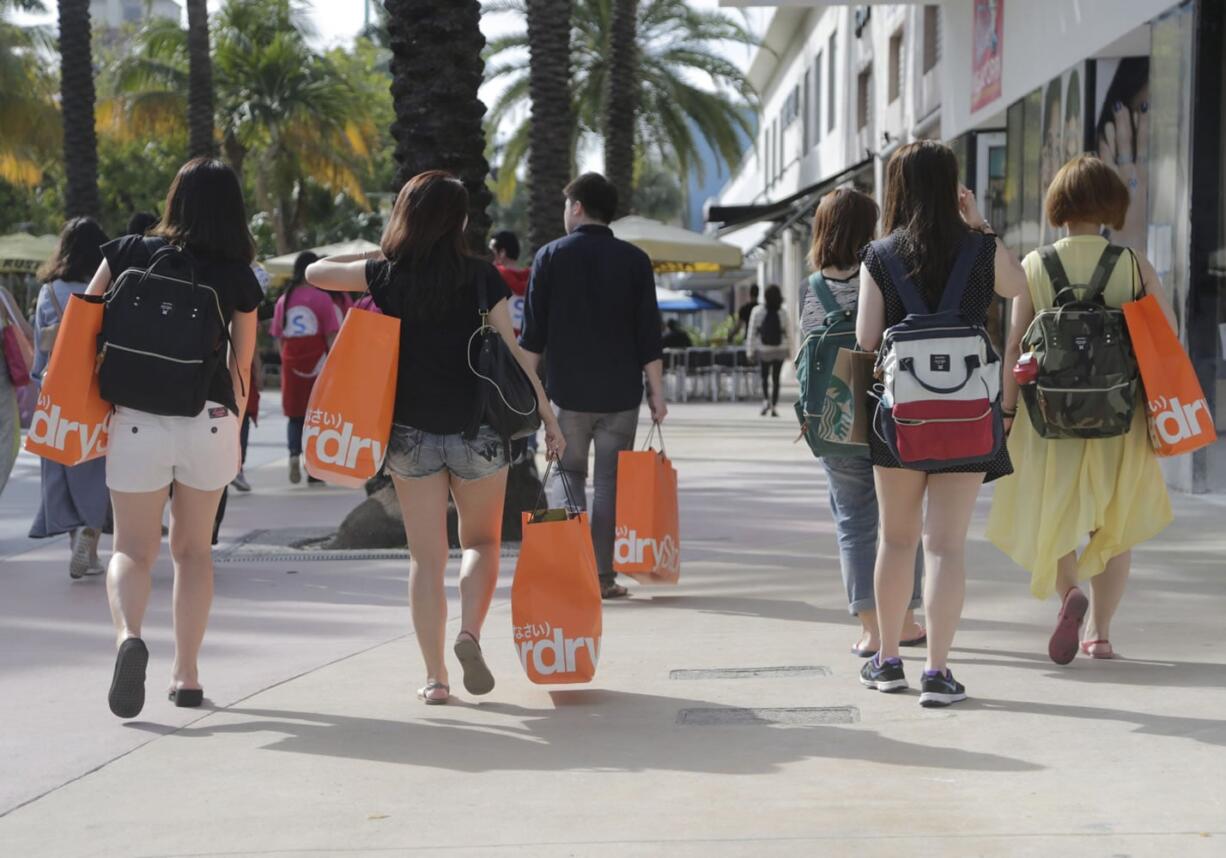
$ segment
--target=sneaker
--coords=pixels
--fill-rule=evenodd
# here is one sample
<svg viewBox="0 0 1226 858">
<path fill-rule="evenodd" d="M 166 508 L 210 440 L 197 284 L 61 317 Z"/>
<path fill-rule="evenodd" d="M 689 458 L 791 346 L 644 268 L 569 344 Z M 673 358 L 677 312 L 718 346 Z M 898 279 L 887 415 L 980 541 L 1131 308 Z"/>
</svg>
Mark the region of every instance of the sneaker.
<svg viewBox="0 0 1226 858">
<path fill-rule="evenodd" d="M 927 708 L 934 708 L 945 707 L 955 703 L 965 701 L 967 697 L 964 686 L 953 678 L 952 673 L 947 669 L 943 672 L 925 670 L 922 680 L 921 688 L 920 705 Z"/>
<path fill-rule="evenodd" d="M 301 482 L 302 475 L 299 456 L 291 456 L 289 460 L 289 481 L 293 484 L 297 484 Z"/>
<path fill-rule="evenodd" d="M 248 481 L 246 480 L 244 471 L 241 469 L 237 475 L 231 483 L 231 486 L 240 492 L 246 493 L 251 491 L 251 487 Z"/>
<path fill-rule="evenodd" d="M 83 528 L 76 532 L 73 542 L 73 549 L 70 561 L 69 570 L 70 577 L 75 580 L 88 575 L 98 575 L 105 571 L 97 556 L 97 549 L 101 533 L 98 529 Z"/>
<path fill-rule="evenodd" d="M 889 693 L 903 691 L 909 688 L 904 672 L 903 664 L 900 658 L 890 658 L 881 663 L 878 655 L 868 660 L 864 665 L 861 671 L 860 678 L 861 683 L 868 688 Z"/>
</svg>

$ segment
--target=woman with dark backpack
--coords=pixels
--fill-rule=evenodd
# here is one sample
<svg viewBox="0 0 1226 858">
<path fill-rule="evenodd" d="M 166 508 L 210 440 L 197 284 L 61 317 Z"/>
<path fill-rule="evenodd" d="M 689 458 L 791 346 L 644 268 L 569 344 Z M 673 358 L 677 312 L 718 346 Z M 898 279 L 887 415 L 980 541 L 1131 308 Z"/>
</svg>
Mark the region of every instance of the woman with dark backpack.
<svg viewBox="0 0 1226 858">
<path fill-rule="evenodd" d="M 748 325 L 747 348 L 749 359 L 759 361 L 763 386 L 764 404 L 760 415 L 779 417 L 777 410 L 782 363 L 791 357 L 787 331 L 784 321 L 782 292 L 778 285 L 770 285 L 765 290 L 763 303 L 753 308 Z"/>
<path fill-rule="evenodd" d="M 1006 362 L 1004 405 L 1010 427 L 1009 446 L 1017 471 L 996 488 L 987 534 L 989 539 L 1031 574 L 1031 593 L 1044 600 L 1057 592 L 1062 604 L 1047 651 L 1056 664 L 1068 664 L 1080 651 L 1096 659 L 1114 658 L 1109 626 L 1121 600 L 1130 571 L 1132 547 L 1158 535 L 1173 519 L 1163 474 L 1149 440 L 1144 399 L 1139 391 L 1133 399 L 1131 422 L 1102 437 L 1042 437 L 1027 408 L 1019 408 L 1019 386 L 1012 370 L 1021 356 L 1023 340 L 1037 312 L 1053 310 L 1057 300 L 1053 280 L 1039 250 L 1022 260 L 1030 288 L 1014 302 Z M 1111 247 L 1103 231 L 1122 228 L 1128 218 L 1130 192 L 1117 172 L 1094 155 L 1081 155 L 1060 168 L 1048 192 L 1045 205 L 1049 222 L 1068 234 L 1051 246 L 1070 285 L 1090 284 Z M 1174 326 L 1174 315 L 1159 277 L 1145 255 L 1117 248 L 1100 297 L 1106 308 L 1117 308 L 1143 294 L 1154 295 Z M 1077 585 L 1090 578 L 1092 600 Z M 1078 634 L 1087 613 L 1090 617 L 1083 640 Z M 1082 291 L 1073 298 L 1088 298 Z"/>
<path fill-rule="evenodd" d="M 877 350 L 886 331 L 910 316 L 907 307 L 923 303 L 931 314 L 940 309 L 947 289 L 957 289 L 962 296 L 953 312 L 961 325 L 982 328 L 995 297 L 1014 298 L 1026 289 L 1025 272 L 977 209 L 973 194 L 958 184 L 959 166 L 953 150 L 932 140 L 905 145 L 892 156 L 887 168 L 884 226 L 888 238 L 868 246 L 863 257 L 856 336 L 862 349 Z M 1002 445 L 992 461 L 927 470 L 904 466 L 881 434 L 880 412 L 869 437 L 882 525 L 874 580 L 882 647 L 864 666 L 860 680 L 866 687 L 890 693 L 908 688 L 899 651 L 899 638 L 912 593 L 915 553 L 922 539 L 925 556 L 925 611 L 928 635 L 927 662 L 922 681 L 921 706 L 946 706 L 966 699 L 965 690 L 948 669 L 948 656 L 961 615 L 965 588 L 965 541 L 981 484 L 1011 472 L 1007 449 Z M 949 356 L 933 355 L 931 367 L 911 367 L 916 373 L 936 371 L 953 382 L 972 368 L 951 366 Z M 905 283 L 897 283 L 891 269 L 905 273 Z"/>
<path fill-rule="evenodd" d="M 41 481 L 41 502 L 29 533 L 32 538 L 44 538 L 69 533 L 71 546 L 69 574 L 72 579 L 101 574 L 107 570 L 98 557 L 98 544 L 110 518 L 110 501 L 107 489 L 104 458 L 69 467 L 42 457 L 40 461 Z M 38 296 L 35 312 L 35 359 L 32 375 L 40 382 L 47 367 L 63 314 L 71 295 L 83 292 L 103 259 L 101 247 L 109 240 L 100 225 L 91 218 L 79 217 L 71 220 L 64 226 L 55 253 L 37 273 L 43 285 Z"/>
<path fill-rule="evenodd" d="M 250 266 L 254 253 L 241 187 L 235 173 L 220 161 L 201 157 L 184 164 L 171 185 L 160 224 L 146 237 L 131 235 L 102 246 L 104 258 L 86 293 L 106 297 L 99 376 L 103 395 L 117 406 L 111 425 L 106 471 L 114 512 L 115 537 L 107 584 L 119 649 L 109 696 L 111 712 L 123 718 L 133 718 L 143 709 L 148 651 L 140 636 L 150 594 L 152 568 L 160 551 L 162 514 L 172 485 L 170 551 L 174 566 L 173 615 L 175 654 L 169 698 L 178 707 L 198 707 L 204 701 L 197 664 L 213 595 L 212 531 L 221 493 L 238 473 L 240 420 L 248 392 L 261 290 Z M 152 379 L 178 378 L 177 385 L 158 385 Z"/>
<path fill-rule="evenodd" d="M 509 462 L 505 440 L 485 422 L 474 437 L 466 437 L 481 402 L 473 354 L 478 328 L 488 325 L 496 329 L 512 358 L 525 372 L 528 367 L 516 342 L 507 299 L 511 293 L 493 264 L 470 255 L 465 240 L 469 195 L 462 182 L 448 172 L 430 171 L 416 176 L 401 189 L 383 235 L 380 252 L 327 258 L 307 268 L 307 281 L 327 291 L 369 292 L 378 310 L 401 321 L 401 339 L 392 431 L 385 464 L 394 481 L 410 550 L 410 609 L 426 669 L 426 682 L 417 695 L 428 705 L 447 704 L 450 694 L 445 646 L 448 605 L 444 578 L 449 556 L 447 518 L 449 497 L 454 498 L 459 518 L 459 535 L 463 554 L 460 573 L 461 618 L 453 650 L 462 666 L 465 688 L 475 696 L 490 693 L 495 683 L 482 655 L 479 636 L 497 584 L 500 561 L 502 518 Z M 565 448 L 564 437 L 538 378 L 529 372 L 550 458 L 559 459 Z M 480 312 L 482 291 L 487 299 L 488 318 Z"/>
</svg>

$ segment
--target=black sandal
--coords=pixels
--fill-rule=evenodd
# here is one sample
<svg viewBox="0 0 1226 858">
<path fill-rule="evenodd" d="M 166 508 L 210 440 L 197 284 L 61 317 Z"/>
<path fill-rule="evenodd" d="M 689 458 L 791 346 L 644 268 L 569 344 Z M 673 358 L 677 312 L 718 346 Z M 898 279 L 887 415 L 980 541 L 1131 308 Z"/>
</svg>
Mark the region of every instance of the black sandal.
<svg viewBox="0 0 1226 858">
<path fill-rule="evenodd" d="M 183 688 L 177 689 L 171 688 L 168 694 L 168 698 L 176 707 L 183 708 L 193 708 L 200 707 L 203 702 L 203 690 Z"/>
<path fill-rule="evenodd" d="M 140 638 L 130 637 L 123 641 L 117 652 L 113 678 L 108 697 L 109 707 L 113 714 L 121 718 L 134 718 L 142 711 L 145 698 L 145 686 L 146 670 L 149 654 L 146 646 Z"/>
<path fill-rule="evenodd" d="M 610 583 L 602 585 L 601 592 L 601 596 L 603 600 L 609 600 L 623 598 L 628 596 L 629 592 L 627 588 L 611 581 Z"/>
</svg>

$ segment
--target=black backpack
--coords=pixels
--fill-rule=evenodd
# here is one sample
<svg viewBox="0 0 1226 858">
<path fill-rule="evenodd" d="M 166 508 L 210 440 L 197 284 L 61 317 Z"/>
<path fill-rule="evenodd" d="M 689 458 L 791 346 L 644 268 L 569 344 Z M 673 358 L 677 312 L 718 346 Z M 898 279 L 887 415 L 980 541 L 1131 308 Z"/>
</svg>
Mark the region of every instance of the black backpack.
<svg viewBox="0 0 1226 858">
<path fill-rule="evenodd" d="M 783 331 L 780 311 L 767 309 L 761 326 L 760 333 L 763 344 L 767 346 L 780 346 L 783 342 Z"/>
<path fill-rule="evenodd" d="M 194 417 L 203 410 L 213 376 L 224 356 L 229 334 L 216 289 L 198 281 L 195 260 L 188 251 L 157 239 L 143 239 L 150 256 L 146 268 L 132 267 L 121 272 L 106 293 L 103 321 L 98 340 L 100 393 L 104 399 L 115 405 L 164 416 Z"/>
<path fill-rule="evenodd" d="M 478 275 L 476 286 L 481 322 L 470 339 L 468 352 L 470 369 L 478 379 L 477 399 L 473 418 L 465 438 L 475 438 L 482 425 L 490 426 L 506 445 L 508 461 L 513 461 L 526 445 L 526 439 L 535 434 L 541 425 L 537 396 L 531 380 L 499 333 L 488 321 L 490 306 L 485 276 Z"/>
</svg>

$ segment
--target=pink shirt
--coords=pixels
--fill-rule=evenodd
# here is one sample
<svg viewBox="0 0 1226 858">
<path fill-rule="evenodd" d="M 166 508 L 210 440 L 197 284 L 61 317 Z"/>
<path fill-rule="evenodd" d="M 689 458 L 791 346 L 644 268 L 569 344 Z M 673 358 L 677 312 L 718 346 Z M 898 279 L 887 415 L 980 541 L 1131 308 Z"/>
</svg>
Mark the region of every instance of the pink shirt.
<svg viewBox="0 0 1226 858">
<path fill-rule="evenodd" d="M 328 293 L 307 284 L 301 284 L 292 291 L 287 304 L 286 296 L 282 295 L 277 302 L 271 327 L 271 333 L 274 337 L 295 338 L 319 335 L 330 336 L 338 333 L 342 319 L 341 310 Z"/>
</svg>

